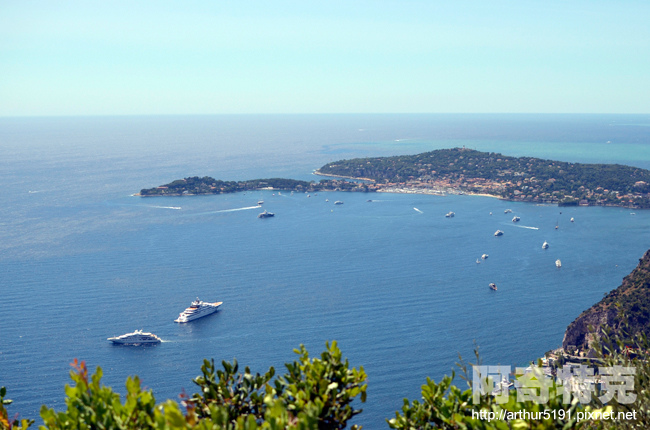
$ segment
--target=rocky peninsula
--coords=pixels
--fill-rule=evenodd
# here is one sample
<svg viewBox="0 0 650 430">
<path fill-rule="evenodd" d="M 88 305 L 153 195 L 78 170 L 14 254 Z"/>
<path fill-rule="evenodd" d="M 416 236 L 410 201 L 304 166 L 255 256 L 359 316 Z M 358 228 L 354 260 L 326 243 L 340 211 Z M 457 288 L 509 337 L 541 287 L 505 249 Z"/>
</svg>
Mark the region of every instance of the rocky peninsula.
<svg viewBox="0 0 650 430">
<path fill-rule="evenodd" d="M 208 176 L 200 177 L 195 176 L 176 180 L 170 183 L 156 187 L 142 190 L 136 195 L 144 197 L 155 196 L 184 196 L 221 194 L 257 190 L 275 190 L 305 192 L 330 191 L 371 191 L 363 184 L 342 180 L 323 180 L 319 182 L 310 181 L 310 182 L 291 179 L 277 178 L 259 179 L 244 181 L 226 181 L 218 180 Z"/>
<path fill-rule="evenodd" d="M 370 180 L 369 189 L 375 191 L 391 189 L 401 189 L 489 195 L 509 200 L 564 205 L 585 205 L 618 206 L 634 208 L 650 208 L 650 170 L 615 164 L 593 164 L 573 163 L 526 157 L 514 157 L 462 148 L 436 150 L 414 155 L 343 160 L 329 163 L 317 170 L 316 174 L 339 177 Z"/>
<path fill-rule="evenodd" d="M 513 201 L 557 204 L 561 206 L 580 205 L 615 206 L 633 208 L 650 208 L 650 170 L 615 164 L 589 164 L 565 162 L 526 157 L 513 157 L 491 152 L 484 152 L 463 148 L 439 150 L 413 155 L 342 160 L 329 163 L 316 170 L 315 174 L 337 178 L 310 182 L 281 178 L 259 179 L 244 181 L 223 181 L 208 177 L 189 177 L 156 187 L 140 190 L 139 196 L 175 196 L 216 194 L 263 189 L 286 190 L 301 192 L 330 191 L 391 192 L 434 194 L 475 194 L 492 196 Z"/>
</svg>

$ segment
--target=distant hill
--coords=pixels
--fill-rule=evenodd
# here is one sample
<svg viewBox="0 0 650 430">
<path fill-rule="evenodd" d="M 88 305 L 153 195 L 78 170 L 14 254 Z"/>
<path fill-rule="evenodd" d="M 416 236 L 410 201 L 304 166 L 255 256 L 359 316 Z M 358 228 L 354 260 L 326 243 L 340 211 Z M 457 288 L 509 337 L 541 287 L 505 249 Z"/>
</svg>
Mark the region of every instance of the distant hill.
<svg viewBox="0 0 650 430">
<path fill-rule="evenodd" d="M 414 155 L 388 157 L 360 158 L 330 162 L 319 169 L 314 173 L 340 178 L 336 180 L 322 180 L 317 183 L 281 178 L 258 179 L 243 181 L 223 181 L 208 177 L 189 177 L 156 187 L 141 190 L 139 196 L 170 196 L 220 194 L 261 189 L 290 190 L 300 192 L 325 191 L 360 191 L 365 192 L 401 190 L 427 192 L 488 194 L 510 200 L 563 205 L 588 205 L 617 206 L 633 208 L 650 208 L 650 170 L 615 164 L 589 164 L 564 162 L 528 157 L 514 157 L 462 148 L 436 150 Z"/>
<path fill-rule="evenodd" d="M 169 196 L 202 195 L 221 194 L 264 189 L 302 192 L 325 191 L 368 191 L 364 184 L 340 180 L 322 180 L 318 183 L 281 178 L 256 179 L 244 181 L 226 181 L 218 180 L 208 176 L 200 177 L 195 176 L 176 180 L 170 183 L 149 189 L 142 189 L 138 195 L 145 197 L 150 196 Z"/>
<path fill-rule="evenodd" d="M 624 279 L 620 286 L 606 295 L 601 301 L 585 311 L 574 321 L 568 327 L 564 335 L 563 348 L 567 350 L 574 346 L 580 349 L 588 349 L 594 337 L 590 332 L 589 326 L 593 327 L 596 333 L 602 333 L 602 326 L 607 325 L 619 332 L 621 321 L 620 312 L 626 317 L 632 334 L 640 332 L 650 335 L 650 250 L 648 250 L 640 260 L 638 266 L 628 275 Z"/>
<path fill-rule="evenodd" d="M 352 178 L 362 178 L 376 181 L 376 185 L 394 183 L 423 188 L 432 187 L 453 189 L 468 192 L 489 194 L 512 200 L 564 204 L 603 205 L 650 208 L 650 170 L 614 164 L 591 164 L 563 162 L 529 157 L 513 157 L 491 152 L 484 152 L 463 148 L 437 150 L 420 154 L 388 157 L 360 158 L 331 162 L 318 169 L 318 174 Z"/>
</svg>

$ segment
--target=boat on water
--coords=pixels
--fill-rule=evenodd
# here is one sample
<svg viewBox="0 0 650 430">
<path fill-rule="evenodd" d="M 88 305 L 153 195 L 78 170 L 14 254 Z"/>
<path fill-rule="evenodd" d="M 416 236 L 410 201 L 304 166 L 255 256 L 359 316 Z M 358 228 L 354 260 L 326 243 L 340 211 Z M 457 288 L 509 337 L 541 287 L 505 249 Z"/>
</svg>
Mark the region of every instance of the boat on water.
<svg viewBox="0 0 650 430">
<path fill-rule="evenodd" d="M 258 213 L 258 218 L 265 218 L 272 217 L 276 214 L 267 211 L 266 209 L 265 211 L 259 214 Z"/>
<path fill-rule="evenodd" d="M 334 204 L 337 205 L 341 205 L 344 203 L 341 201 L 335 201 Z"/>
<path fill-rule="evenodd" d="M 107 338 L 107 340 L 113 342 L 113 344 L 132 345 L 153 344 L 161 343 L 159 342 L 163 341 L 157 336 L 151 333 L 140 330 L 136 330 L 136 331 L 118 336 L 112 337 Z"/>
<path fill-rule="evenodd" d="M 518 222 L 520 221 L 520 217 L 518 216 L 514 216 L 512 220 L 512 222 Z"/>
<path fill-rule="evenodd" d="M 575 221 L 573 217 L 570 219 L 570 222 L 574 222 Z"/>
<path fill-rule="evenodd" d="M 497 287 L 495 283 L 490 283 L 489 286 L 490 289 L 494 291 L 498 290 L 497 289 Z"/>
<path fill-rule="evenodd" d="M 481 262 L 477 257 L 476 264 L 480 264 Z"/>
<path fill-rule="evenodd" d="M 261 206 L 264 202 L 263 200 L 260 200 L 256 203 Z"/>
<path fill-rule="evenodd" d="M 545 241 L 542 246 L 542 249 L 547 249 L 549 246 L 548 242 L 546 241 Z"/>
<path fill-rule="evenodd" d="M 449 212 L 444 216 L 450 218 L 455 216 L 455 213 L 451 211 Z"/>
<path fill-rule="evenodd" d="M 556 267 L 560 268 L 562 265 L 561 260 L 559 259 L 557 259 L 555 263 Z"/>
<path fill-rule="evenodd" d="M 504 212 L 505 214 L 512 213 L 512 210 L 510 209 L 506 209 Z"/>
<path fill-rule="evenodd" d="M 217 302 L 211 303 L 202 301 L 197 298 L 196 300 L 192 302 L 190 306 L 180 313 L 178 318 L 174 321 L 179 323 L 183 323 L 195 320 L 202 317 L 209 315 L 217 311 L 219 306 L 224 302 Z"/>
<path fill-rule="evenodd" d="M 501 382 L 496 383 L 493 392 L 492 390 L 492 395 L 495 396 L 506 393 L 514 384 L 514 383 L 509 380 L 507 376 L 503 376 Z"/>
<path fill-rule="evenodd" d="M 490 256 L 487 254 L 482 254 L 481 258 L 484 260 L 488 258 Z"/>
<path fill-rule="evenodd" d="M 501 236 L 505 233 L 503 231 L 499 230 L 497 230 L 494 234 L 494 236 Z"/>
</svg>

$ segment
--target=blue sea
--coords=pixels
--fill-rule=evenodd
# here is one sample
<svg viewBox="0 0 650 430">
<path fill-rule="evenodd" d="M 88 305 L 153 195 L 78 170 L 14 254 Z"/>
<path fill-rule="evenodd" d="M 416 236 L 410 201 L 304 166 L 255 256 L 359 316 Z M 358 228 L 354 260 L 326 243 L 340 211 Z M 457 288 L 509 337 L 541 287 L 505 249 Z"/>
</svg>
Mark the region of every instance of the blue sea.
<svg viewBox="0 0 650 430">
<path fill-rule="evenodd" d="M 133 193 L 192 175 L 228 180 L 274 177 L 321 180 L 311 172 L 328 162 L 344 158 L 412 154 L 442 148 L 460 147 L 576 162 L 628 164 L 650 169 L 650 115 L 268 115 L 0 118 L 0 384 L 8 387 L 9 413 L 39 420 L 40 406 L 64 409 L 64 389 L 74 357 L 105 370 L 103 382 L 123 394 L 126 376 L 138 374 L 160 401 L 196 391 L 192 379 L 198 375 L 203 359 L 234 360 L 260 373 L 273 366 L 282 374 L 284 363 L 296 359 L 293 349 L 304 343 L 313 357 L 323 352 L 327 341 L 336 340 L 353 367 L 363 366 L 368 375 L 368 399 L 355 422 L 368 429 L 385 428 L 404 398 L 417 399 L 428 375 L 437 381 L 454 370 L 459 354 L 471 361 L 476 344 L 484 364 L 522 366 L 561 344 L 566 325 L 619 284 L 650 246 L 650 211 L 593 207 L 560 208 L 556 206 L 508 202 L 489 197 L 321 192 L 317 194 L 261 191 L 215 196 L 140 198 Z M 182 326 L 172 321 L 194 298 L 225 302 L 218 313 Z M 116 347 L 105 339 L 137 329 L 154 332 L 165 342 L 153 347 Z M 258 199 L 276 217 L 258 220 Z M 490 282 L 498 284 L 497 293 L 487 289 Z M 498 228 L 506 233 L 500 238 L 492 236 Z M 510 222 L 513 215 L 522 217 L 519 224 Z M 482 253 L 490 258 L 476 264 Z"/>
</svg>

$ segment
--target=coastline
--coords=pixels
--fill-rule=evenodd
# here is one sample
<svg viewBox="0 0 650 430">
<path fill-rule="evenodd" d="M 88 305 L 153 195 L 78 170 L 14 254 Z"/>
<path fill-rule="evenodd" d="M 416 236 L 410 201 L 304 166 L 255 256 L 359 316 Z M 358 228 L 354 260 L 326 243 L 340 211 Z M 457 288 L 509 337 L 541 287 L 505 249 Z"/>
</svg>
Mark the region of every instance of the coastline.
<svg viewBox="0 0 650 430">
<path fill-rule="evenodd" d="M 450 195 L 469 195 L 494 198 L 506 201 L 550 205 L 555 205 L 559 207 L 584 206 L 618 207 L 632 210 L 649 208 L 636 203 L 637 198 L 631 199 L 626 196 L 619 196 L 616 201 L 608 200 L 589 201 L 585 199 L 566 201 L 555 195 L 541 195 L 525 194 L 517 190 L 510 194 L 507 187 L 513 185 L 509 182 L 497 182 L 491 181 L 487 183 L 470 179 L 451 180 L 447 178 L 433 179 L 433 178 L 401 180 L 393 182 L 377 183 L 375 179 L 345 175 L 330 174 L 323 173 L 319 168 L 311 173 L 318 176 L 336 178 L 331 180 L 323 180 L 319 183 L 279 178 L 261 180 L 241 181 L 235 184 L 236 188 L 218 188 L 217 183 L 224 183 L 211 178 L 206 178 L 215 183 L 200 183 L 189 188 L 175 184 L 182 181 L 183 186 L 190 178 L 196 182 L 207 179 L 193 177 L 150 189 L 145 189 L 132 195 L 142 197 L 167 196 L 187 196 L 210 195 L 252 190 L 315 191 L 376 192 L 411 194 L 421 194 L 441 196 Z M 280 181 L 280 186 L 268 186 L 270 181 Z M 143 193 L 143 191 L 162 190 L 159 192 Z M 323 182 L 331 182 L 324 186 Z"/>
<path fill-rule="evenodd" d="M 423 194 L 441 196 L 445 196 L 449 194 L 462 195 L 466 195 L 495 198 L 503 200 L 509 200 L 500 196 L 486 193 L 477 193 L 465 191 L 459 188 L 449 187 L 434 187 L 426 188 L 413 186 L 409 186 L 405 184 L 390 186 L 377 185 L 375 180 L 368 178 L 356 177 L 323 173 L 316 169 L 313 174 L 318 176 L 367 181 L 373 183 L 377 188 L 373 191 L 387 193 L 410 194 Z"/>
<path fill-rule="evenodd" d="M 650 170 L 624 165 L 574 163 L 528 157 L 514 157 L 496 153 L 482 152 L 464 148 L 441 149 L 418 154 L 387 157 L 361 158 L 331 162 L 316 170 L 315 174 L 364 181 L 375 178 L 365 186 L 378 191 L 387 187 L 410 188 L 444 189 L 451 193 L 489 195 L 516 202 L 550 203 L 560 206 L 605 206 L 626 207 L 632 209 L 650 208 Z"/>
</svg>

